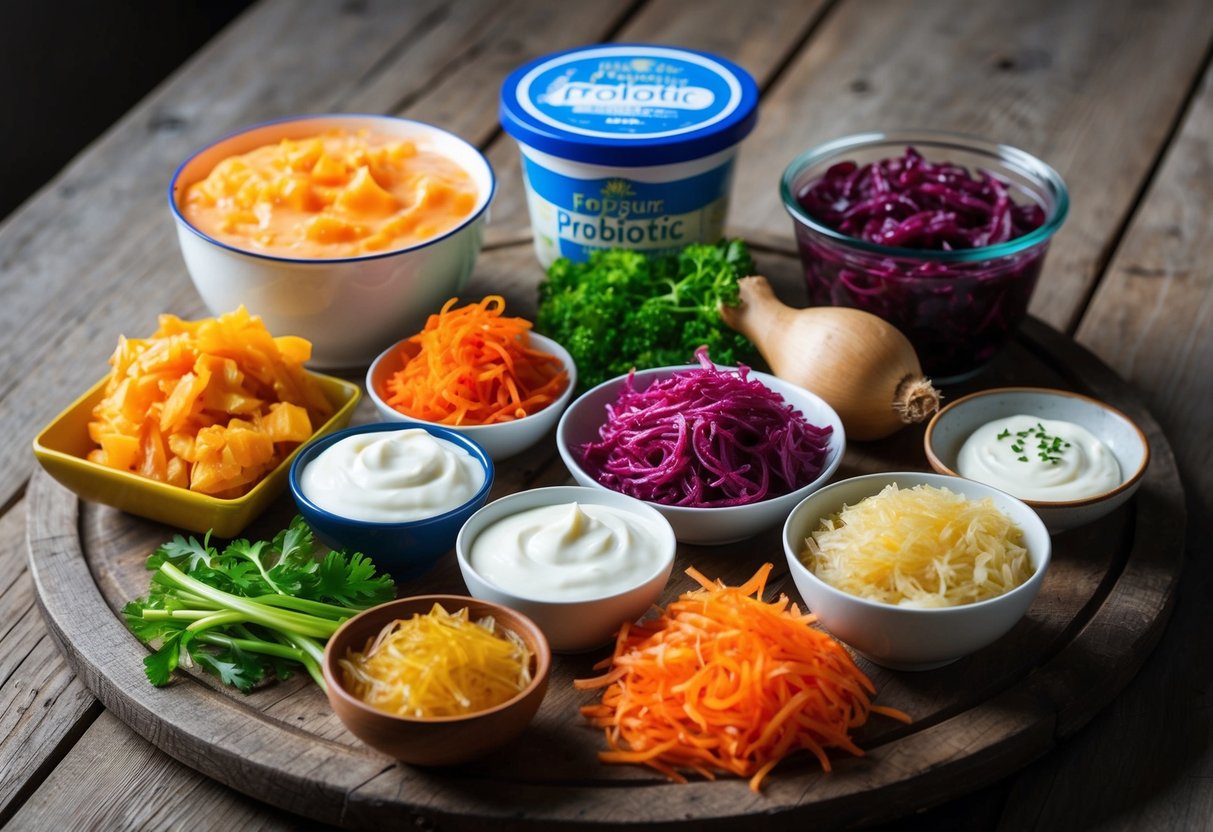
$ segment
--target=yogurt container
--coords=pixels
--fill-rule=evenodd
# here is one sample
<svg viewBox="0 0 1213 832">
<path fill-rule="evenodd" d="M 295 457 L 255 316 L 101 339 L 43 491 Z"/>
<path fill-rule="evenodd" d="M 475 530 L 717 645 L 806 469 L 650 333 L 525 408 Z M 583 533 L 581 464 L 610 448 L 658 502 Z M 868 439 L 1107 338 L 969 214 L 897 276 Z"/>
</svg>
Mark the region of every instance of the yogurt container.
<svg viewBox="0 0 1213 832">
<path fill-rule="evenodd" d="M 623 247 L 655 254 L 670 252 L 692 242 L 715 242 L 722 236 L 737 145 L 757 123 L 758 88 L 749 74 L 731 62 L 709 54 L 681 48 L 632 44 L 604 44 L 565 51 L 534 60 L 511 73 L 502 87 L 500 107 L 502 126 L 519 144 L 536 254 L 545 268 L 560 256 L 583 262 L 596 249 Z"/>
</svg>

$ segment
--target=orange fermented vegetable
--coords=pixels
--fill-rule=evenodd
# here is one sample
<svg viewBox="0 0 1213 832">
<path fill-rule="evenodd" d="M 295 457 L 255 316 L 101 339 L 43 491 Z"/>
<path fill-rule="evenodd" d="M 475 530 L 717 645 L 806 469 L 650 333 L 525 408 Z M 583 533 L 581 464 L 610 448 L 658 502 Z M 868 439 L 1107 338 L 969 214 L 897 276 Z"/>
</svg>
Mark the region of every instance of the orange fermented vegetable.
<svg viewBox="0 0 1213 832">
<path fill-rule="evenodd" d="M 908 722 L 910 717 L 894 709 L 871 705 L 874 687 L 839 643 L 811 625 L 816 616 L 804 614 L 784 596 L 771 603 L 760 599 L 773 564 L 767 563 L 741 587 L 710 581 L 692 567 L 686 571 L 702 588 L 684 593 L 653 620 L 621 628 L 613 656 L 600 666 L 610 668 L 603 676 L 573 682 L 579 690 L 604 688 L 601 703 L 582 707 L 582 713 L 594 724 L 603 728 L 610 750 L 599 753 L 602 762 L 646 764 L 678 782 L 687 782 L 679 770 L 693 770 L 710 779 L 719 771 L 749 778 L 751 790 L 758 791 L 764 778 L 781 759 L 800 748 L 813 752 L 826 772 L 832 769 L 825 748 L 840 748 L 858 756 L 863 754 L 849 736 L 873 711 Z"/>
<path fill-rule="evenodd" d="M 110 360 L 112 367 L 102 399 L 93 409 L 88 433 L 97 447 L 88 454 L 89 460 L 217 497 L 232 498 L 244 494 L 332 415 L 332 405 L 302 365 L 310 356 L 311 344 L 297 337 L 272 337 L 259 319 L 242 307 L 226 315 L 190 322 L 171 315 L 160 315 L 158 330 L 148 339 L 121 338 Z"/>
<path fill-rule="evenodd" d="M 470 174 L 451 158 L 418 146 L 415 142 L 359 131 L 333 130 L 313 137 L 281 140 L 219 161 L 205 179 L 190 184 L 180 207 L 186 219 L 204 233 L 239 248 L 301 258 L 330 258 L 360 256 L 408 247 L 453 229 L 474 212 L 480 193 Z"/>
<path fill-rule="evenodd" d="M 430 315 L 423 330 L 401 344 L 403 366 L 387 380 L 385 401 L 404 415 L 446 425 L 482 425 L 515 420 L 539 411 L 556 400 L 568 385 L 568 373 L 556 356 L 528 346 L 531 323 L 519 317 L 504 317 L 505 300 L 499 296 L 491 296 L 455 310 L 456 297 L 449 300 L 438 314 Z"/>
</svg>

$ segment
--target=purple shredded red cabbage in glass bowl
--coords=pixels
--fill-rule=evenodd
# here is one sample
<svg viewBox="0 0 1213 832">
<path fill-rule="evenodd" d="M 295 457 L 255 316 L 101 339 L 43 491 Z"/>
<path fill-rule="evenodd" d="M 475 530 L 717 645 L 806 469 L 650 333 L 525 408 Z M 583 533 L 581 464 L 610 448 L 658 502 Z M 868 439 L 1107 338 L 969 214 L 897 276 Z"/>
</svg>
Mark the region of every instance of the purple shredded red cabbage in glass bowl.
<svg viewBox="0 0 1213 832">
<path fill-rule="evenodd" d="M 702 348 L 696 355 L 699 365 L 638 371 L 604 382 L 574 401 L 562 417 L 556 439 L 562 457 L 578 484 L 617 491 L 646 501 L 668 518 L 679 541 L 711 545 L 744 539 L 785 520 L 794 505 L 828 480 L 839 463 L 846 443 L 840 418 L 823 400 L 800 387 L 746 367 L 730 368 L 715 366 Z"/>
<path fill-rule="evenodd" d="M 902 132 L 861 134 L 837 140 L 805 152 L 785 169 L 781 190 L 785 206 L 793 218 L 811 304 L 855 307 L 872 312 L 897 326 L 913 343 L 926 374 L 944 384 L 973 376 L 1003 348 L 1025 316 L 1050 241 L 1068 211 L 1068 194 L 1060 176 L 1043 162 L 1015 148 L 951 134 Z"/>
</svg>

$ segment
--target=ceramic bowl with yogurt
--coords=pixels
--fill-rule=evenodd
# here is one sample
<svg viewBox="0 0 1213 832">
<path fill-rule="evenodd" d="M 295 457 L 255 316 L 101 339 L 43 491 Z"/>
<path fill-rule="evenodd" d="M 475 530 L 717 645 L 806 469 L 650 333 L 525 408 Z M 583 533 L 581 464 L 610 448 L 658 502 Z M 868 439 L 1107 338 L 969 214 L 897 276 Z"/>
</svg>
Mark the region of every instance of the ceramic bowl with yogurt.
<svg viewBox="0 0 1213 832">
<path fill-rule="evenodd" d="M 1050 535 L 1036 513 L 1021 501 L 984 484 L 938 474 L 910 472 L 897 472 L 860 476 L 837 482 L 810 495 L 791 512 L 783 529 L 783 542 L 790 573 L 807 606 L 825 629 L 879 665 L 900 670 L 925 670 L 943 666 L 987 646 L 1007 634 L 1026 613 L 1044 581 L 1052 553 Z M 890 483 L 906 489 L 921 485 L 947 489 L 972 500 L 988 499 L 1019 528 L 1034 573 L 1025 582 L 994 598 L 957 606 L 922 608 L 889 604 L 848 593 L 820 579 L 801 559 L 807 537 L 820 526 L 821 520 L 882 491 Z"/>
<path fill-rule="evenodd" d="M 555 355 L 568 374 L 568 381 L 564 390 L 556 400 L 540 410 L 520 419 L 485 425 L 453 425 L 445 426 L 476 441 L 496 461 L 514 456 L 536 444 L 552 431 L 571 399 L 577 383 L 577 373 L 574 359 L 558 342 L 531 331 L 528 343 L 535 349 Z M 389 403 L 388 380 L 404 365 L 404 355 L 399 341 L 379 355 L 369 368 L 366 377 L 366 387 L 368 395 L 382 419 L 386 421 L 422 421 L 399 411 Z"/>
<path fill-rule="evenodd" d="M 197 151 L 182 163 L 169 184 L 168 197 L 186 267 L 206 306 L 217 315 L 242 305 L 263 318 L 272 333 L 304 337 L 313 344 L 311 366 L 333 368 L 365 366 L 402 332 L 420 330 L 428 316 L 464 288 L 480 249 L 488 208 L 496 186 L 493 170 L 478 149 L 453 134 L 429 124 L 385 115 L 338 114 L 290 117 L 244 128 Z M 188 189 L 208 176 L 222 161 L 284 140 L 304 140 L 336 130 L 407 142 L 454 162 L 470 176 L 477 194 L 468 214 L 452 228 L 404 246 L 348 256 L 304 257 L 237 245 L 190 222 L 183 208 Z"/>
<path fill-rule="evenodd" d="M 453 545 L 464 522 L 486 502 L 495 476 L 491 457 L 475 441 L 448 429 L 430 424 L 392 422 L 360 425 L 342 430 L 305 445 L 292 463 L 289 474 L 290 491 L 298 509 L 319 539 L 331 548 L 361 552 L 398 582 L 427 572 Z"/>
<path fill-rule="evenodd" d="M 473 596 L 507 606 L 534 620 L 545 634 L 553 650 L 560 652 L 581 652 L 607 644 L 623 623 L 639 618 L 658 599 L 671 574 L 677 545 L 673 530 L 663 516 L 645 503 L 614 491 L 565 485 L 517 492 L 490 503 L 469 518 L 456 539 L 456 556 L 466 585 Z"/>
<path fill-rule="evenodd" d="M 757 122 L 758 86 L 744 69 L 720 57 L 684 48 L 635 44 L 602 44 L 572 49 L 538 58 L 517 69 L 504 82 L 499 100 L 502 128 L 519 143 L 536 255 L 545 268 L 560 256 L 583 262 L 595 250 L 619 247 L 655 253 L 670 252 L 692 242 L 716 242 L 722 237 L 737 146 Z"/>
<path fill-rule="evenodd" d="M 699 545 L 719 545 L 743 540 L 781 524 L 796 504 L 829 481 L 841 462 L 846 443 L 844 430 L 840 417 L 824 400 L 803 388 L 766 373 L 751 371 L 749 375 L 780 396 L 812 425 L 831 428 L 824 465 L 814 479 L 794 491 L 747 504 L 721 507 L 688 507 L 647 502 L 670 522 L 679 541 Z M 629 376 L 619 376 L 595 387 L 580 396 L 566 409 L 557 428 L 557 449 L 578 485 L 610 491 L 583 464 L 580 450 L 585 444 L 600 441 L 600 430 L 606 419 L 606 406 L 618 400 Z M 643 390 L 656 381 L 684 371 L 701 369 L 696 365 L 636 371 L 632 376 L 634 389 Z"/>
<path fill-rule="evenodd" d="M 925 453 L 933 469 L 940 473 L 985 481 L 1022 499 L 1042 517 L 1051 532 L 1059 532 L 1092 522 L 1123 506 L 1139 488 L 1150 459 L 1149 441 L 1142 430 L 1124 413 L 1096 399 L 1064 390 L 1025 387 L 990 389 L 966 396 L 948 404 L 930 420 L 924 436 Z M 1016 487 L 1021 480 L 1028 489 L 1037 483 L 1033 476 L 1057 482 L 1056 497 L 1041 489 L 1026 491 Z M 1081 429 L 1082 442 L 1062 435 L 1068 425 Z M 1113 465 L 1112 472 L 1097 480 L 1093 473 L 1105 463 Z M 1015 416 L 1029 417 L 1022 425 L 1010 421 Z M 983 456 L 992 460 L 988 466 L 978 464 Z M 1033 425 L 1036 421 L 1044 431 L 1045 436 Z M 978 447 L 984 436 L 985 448 Z"/>
</svg>

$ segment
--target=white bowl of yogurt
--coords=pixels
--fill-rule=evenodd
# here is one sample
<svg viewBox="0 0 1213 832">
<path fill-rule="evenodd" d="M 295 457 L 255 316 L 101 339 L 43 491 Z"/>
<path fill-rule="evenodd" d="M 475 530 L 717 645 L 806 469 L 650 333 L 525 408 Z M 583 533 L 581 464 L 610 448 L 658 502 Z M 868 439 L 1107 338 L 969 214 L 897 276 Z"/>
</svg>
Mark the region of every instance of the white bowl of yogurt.
<svg viewBox="0 0 1213 832">
<path fill-rule="evenodd" d="M 723 58 L 689 49 L 641 44 L 600 44 L 543 56 L 518 68 L 504 81 L 499 102 L 502 128 L 519 143 L 536 255 L 545 269 L 560 256 L 583 262 L 594 250 L 621 247 L 660 255 L 694 242 L 715 242 L 722 237 L 737 146 L 756 124 L 759 89 L 747 71 Z"/>
<path fill-rule="evenodd" d="M 1000 489 L 1024 501 L 1038 513 L 1052 533 L 1091 523 L 1115 510 L 1129 500 L 1141 484 L 1151 452 L 1145 434 L 1126 414 L 1096 399 L 1063 390 L 1028 387 L 986 389 L 951 402 L 931 419 L 924 436 L 925 453 L 933 469 L 942 474 L 968 478 Z"/>
<path fill-rule="evenodd" d="M 582 652 L 607 644 L 623 624 L 640 618 L 662 594 L 672 570 L 677 545 L 672 527 L 662 515 L 642 501 L 617 493 L 573 485 L 529 490 L 508 495 L 481 508 L 465 522 L 456 540 L 457 561 L 471 596 L 505 605 L 531 618 L 542 629 L 554 652 Z"/>
</svg>

